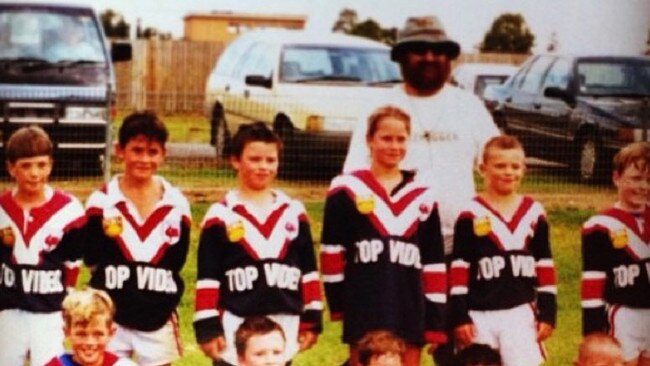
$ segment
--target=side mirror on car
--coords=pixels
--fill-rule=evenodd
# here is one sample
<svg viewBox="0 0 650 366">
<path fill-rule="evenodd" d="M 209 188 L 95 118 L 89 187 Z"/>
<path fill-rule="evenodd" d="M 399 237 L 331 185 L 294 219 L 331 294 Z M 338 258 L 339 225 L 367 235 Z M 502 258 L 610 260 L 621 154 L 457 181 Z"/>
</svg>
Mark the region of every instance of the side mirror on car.
<svg viewBox="0 0 650 366">
<path fill-rule="evenodd" d="M 552 98 L 559 99 L 571 106 L 575 106 L 576 101 L 575 96 L 566 90 L 558 87 L 549 87 L 544 89 L 544 96 L 548 98 Z"/>
<path fill-rule="evenodd" d="M 245 78 L 245 84 L 251 86 L 259 86 L 267 88 L 271 88 L 272 86 L 272 82 L 271 78 L 260 75 L 247 75 Z"/>
<path fill-rule="evenodd" d="M 130 43 L 126 42 L 112 42 L 110 52 L 111 50 L 111 59 L 113 62 L 128 61 L 132 59 L 132 47 Z"/>
</svg>

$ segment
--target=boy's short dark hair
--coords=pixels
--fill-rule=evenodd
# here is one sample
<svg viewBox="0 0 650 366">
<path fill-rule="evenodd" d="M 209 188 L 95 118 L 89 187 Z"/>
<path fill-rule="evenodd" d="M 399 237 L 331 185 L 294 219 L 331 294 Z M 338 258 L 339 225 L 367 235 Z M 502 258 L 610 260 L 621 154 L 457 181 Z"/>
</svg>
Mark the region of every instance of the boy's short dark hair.
<svg viewBox="0 0 650 366">
<path fill-rule="evenodd" d="M 454 366 L 475 366 L 479 365 L 484 366 L 497 366 L 502 365 L 501 357 L 498 351 L 485 344 L 473 344 L 461 350 L 456 356 Z"/>
<path fill-rule="evenodd" d="M 285 336 L 283 329 L 279 324 L 267 317 L 261 316 L 253 316 L 251 317 L 247 317 L 235 332 L 235 338 L 234 342 L 237 353 L 240 356 L 244 356 L 246 349 L 248 340 L 252 337 L 258 335 L 265 335 L 275 331 L 280 332 L 284 340 Z"/>
<path fill-rule="evenodd" d="M 53 145 L 47 133 L 41 128 L 37 126 L 30 126 L 26 127 L 23 127 L 15 131 L 6 143 L 5 154 L 8 161 L 13 164 L 19 159 L 24 158 L 29 158 L 39 156 L 53 156 Z"/>
<path fill-rule="evenodd" d="M 373 357 L 391 353 L 396 354 L 402 357 L 406 349 L 406 345 L 403 340 L 391 332 L 386 330 L 375 330 L 367 332 L 357 343 L 359 362 L 363 365 L 368 365 Z"/>
<path fill-rule="evenodd" d="M 263 122 L 254 122 L 252 123 L 240 125 L 232 140 L 230 156 L 235 158 L 239 158 L 243 152 L 244 148 L 248 143 L 255 142 L 261 142 L 275 144 L 278 146 L 278 152 L 282 151 L 282 141 L 278 135 L 274 132 Z"/>
<path fill-rule="evenodd" d="M 514 149 L 520 149 L 525 152 L 523 145 L 520 140 L 516 137 L 511 135 L 500 135 L 490 138 L 485 144 L 483 148 L 483 152 L 482 161 L 486 160 L 489 150 L 494 148 L 499 149 L 505 150 Z"/>
<path fill-rule="evenodd" d="M 168 138 L 168 131 L 163 121 L 152 111 L 146 110 L 144 111 L 138 111 L 131 114 L 124 118 L 123 122 L 119 130 L 118 137 L 118 142 L 120 146 L 124 147 L 127 143 L 138 135 L 142 135 L 151 140 L 159 142 L 160 144 L 164 146 Z"/>
<path fill-rule="evenodd" d="M 638 169 L 642 171 L 650 168 L 650 143 L 646 142 L 637 142 L 626 145 L 618 152 L 615 155 L 613 159 L 613 167 L 614 171 L 620 174 L 630 165 L 635 165 Z"/>
</svg>

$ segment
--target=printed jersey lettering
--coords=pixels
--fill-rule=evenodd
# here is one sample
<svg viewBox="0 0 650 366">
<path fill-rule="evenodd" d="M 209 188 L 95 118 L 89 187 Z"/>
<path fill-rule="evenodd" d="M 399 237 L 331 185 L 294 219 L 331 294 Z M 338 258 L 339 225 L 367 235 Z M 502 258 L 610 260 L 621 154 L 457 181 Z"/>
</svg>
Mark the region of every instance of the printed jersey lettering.
<svg viewBox="0 0 650 366">
<path fill-rule="evenodd" d="M 422 268 L 419 247 L 413 244 L 394 239 L 390 239 L 388 243 L 390 262 L 407 267 Z M 384 242 L 378 239 L 365 240 L 355 243 L 357 251 L 353 260 L 357 263 L 374 263 L 379 261 L 379 257 L 385 250 Z"/>
<path fill-rule="evenodd" d="M 614 275 L 614 286 L 618 288 L 633 287 L 637 278 L 640 274 L 640 268 L 638 264 L 632 264 L 630 265 L 622 265 L 612 268 L 612 271 Z M 650 264 L 646 263 L 647 268 Z"/>
<path fill-rule="evenodd" d="M 513 273 L 514 277 L 527 277 L 532 278 L 536 276 L 535 263 L 534 257 L 525 255 L 511 255 L 510 260 Z"/>
<path fill-rule="evenodd" d="M 478 262 L 477 280 L 489 280 L 499 278 L 506 265 L 506 259 L 501 256 L 494 256 L 492 257 L 483 257 Z M 513 277 L 520 277 L 533 278 L 536 276 L 535 261 L 534 257 L 527 255 L 517 255 L 513 254 L 508 256 Z"/>
<path fill-rule="evenodd" d="M 280 263 L 265 263 L 262 267 L 264 274 L 264 278 L 267 286 L 273 288 L 287 289 L 293 291 L 298 291 L 300 287 L 302 273 L 300 269 L 295 267 Z M 260 278 L 260 274 L 258 268 L 254 266 L 247 266 L 245 267 L 239 267 L 231 269 L 225 272 L 227 279 L 228 287 L 231 292 L 240 292 L 252 290 L 256 286 L 256 281 Z"/>
<path fill-rule="evenodd" d="M 485 280 L 490 280 L 494 278 L 499 278 L 502 270 L 505 268 L 505 261 L 503 257 L 499 256 L 495 256 L 491 257 L 485 257 L 481 258 L 478 262 L 478 270 L 477 274 L 478 276 L 478 280 L 484 279 Z"/>
<path fill-rule="evenodd" d="M 178 289 L 171 270 L 159 268 L 140 266 L 136 266 L 135 271 L 137 288 L 140 290 L 146 290 L 154 292 L 167 293 L 177 293 Z M 109 265 L 104 268 L 105 280 L 105 287 L 110 290 L 123 289 L 126 282 L 131 279 L 132 271 L 128 266 L 120 265 Z"/>
<path fill-rule="evenodd" d="M 8 267 L 3 263 L 0 267 L 0 286 L 3 286 L 7 288 L 10 288 L 15 286 L 16 276 L 14 270 L 9 267 Z"/>
<path fill-rule="evenodd" d="M 64 291 L 62 283 L 62 270 L 39 270 L 23 269 L 21 272 L 22 284 L 24 293 L 47 294 L 60 293 Z"/>
</svg>

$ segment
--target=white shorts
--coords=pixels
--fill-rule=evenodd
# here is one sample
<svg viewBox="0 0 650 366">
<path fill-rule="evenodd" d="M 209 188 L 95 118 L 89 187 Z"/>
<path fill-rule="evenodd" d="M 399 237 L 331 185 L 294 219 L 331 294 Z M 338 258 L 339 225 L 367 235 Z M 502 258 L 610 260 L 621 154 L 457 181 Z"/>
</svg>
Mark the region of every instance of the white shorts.
<svg viewBox="0 0 650 366">
<path fill-rule="evenodd" d="M 275 314 L 266 316 L 279 324 L 282 328 L 286 338 L 285 356 L 287 360 L 292 359 L 299 349 L 298 341 L 299 315 L 285 315 Z M 245 319 L 233 314 L 228 311 L 223 312 L 222 321 L 226 343 L 226 348 L 221 355 L 222 360 L 234 365 L 239 363 L 235 346 L 234 341 L 235 332 Z"/>
<path fill-rule="evenodd" d="M 611 335 L 618 339 L 622 346 L 625 361 L 636 359 L 640 356 L 650 359 L 650 309 L 637 309 L 619 305 L 613 305 L 608 308 L 608 317 Z"/>
<path fill-rule="evenodd" d="M 0 311 L 0 365 L 7 366 L 22 366 L 29 355 L 30 365 L 42 365 L 64 352 L 64 343 L 63 321 L 61 312 L 47 313 L 36 313 L 15 309 Z"/>
<path fill-rule="evenodd" d="M 107 349 L 121 357 L 135 357 L 139 366 L 155 366 L 164 364 L 168 364 L 180 358 L 182 354 L 182 347 L 177 314 L 173 313 L 169 320 L 160 329 L 148 332 L 136 330 L 117 325 L 117 332 L 107 347 Z"/>
<path fill-rule="evenodd" d="M 476 343 L 486 344 L 499 350 L 504 366 L 538 366 L 545 360 L 545 352 L 542 343 L 537 341 L 537 326 L 534 312 L 531 304 L 525 304 L 510 309 L 489 311 L 482 311 L 470 310 L 469 314 L 477 330 Z"/>
</svg>

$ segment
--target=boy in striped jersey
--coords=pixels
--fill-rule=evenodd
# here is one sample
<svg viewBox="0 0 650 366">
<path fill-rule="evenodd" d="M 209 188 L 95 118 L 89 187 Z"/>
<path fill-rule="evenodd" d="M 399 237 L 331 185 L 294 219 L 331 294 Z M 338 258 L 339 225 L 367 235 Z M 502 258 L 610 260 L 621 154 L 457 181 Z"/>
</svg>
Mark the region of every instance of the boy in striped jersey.
<svg viewBox="0 0 650 366">
<path fill-rule="evenodd" d="M 525 157 L 523 147 L 516 138 L 509 136 L 491 138 L 485 146 L 483 160 L 479 168 L 485 183 L 485 191 L 470 202 L 458 217 L 455 228 L 453 256 L 451 271 L 450 303 L 455 336 L 458 346 L 464 347 L 474 343 L 483 343 L 499 350 L 504 366 L 540 365 L 544 359 L 542 341 L 550 336 L 554 328 L 556 316 L 556 276 L 551 254 L 548 225 L 545 212 L 540 203 L 527 196 L 520 195 L 517 190 L 525 171 Z"/>
<path fill-rule="evenodd" d="M 196 297 L 194 324 L 196 338 L 204 353 L 215 361 L 215 365 L 237 365 L 238 361 L 235 345 L 235 332 L 247 316 L 265 316 L 280 324 L 286 337 L 286 356 L 288 361 L 300 350 L 308 349 L 315 343 L 322 327 L 322 298 L 309 222 L 303 204 L 280 191 L 270 188 L 278 170 L 281 141 L 263 122 L 258 122 L 248 125 L 242 125 L 233 138 L 231 162 L 237 173 L 238 187 L 227 193 L 223 199 L 210 207 L 203 220 L 198 253 L 198 279 Z"/>
<path fill-rule="evenodd" d="M 592 217 L 582 227 L 582 251 L 583 263 L 582 286 L 583 334 L 607 331 L 621 342 L 626 365 L 650 365 L 650 210 L 648 206 L 648 195 L 650 191 L 650 144 L 643 142 L 628 145 L 616 154 L 614 161 L 613 181 L 618 191 L 618 201 L 610 208 Z"/>
</svg>

